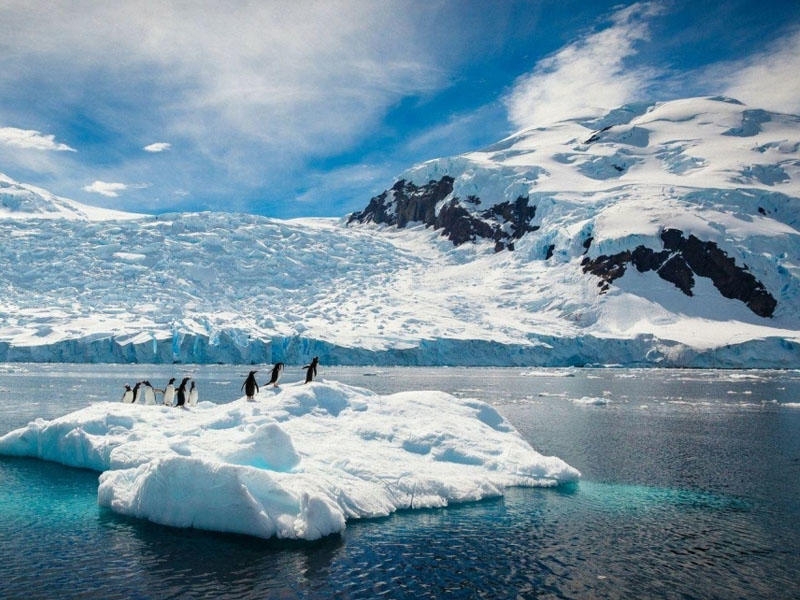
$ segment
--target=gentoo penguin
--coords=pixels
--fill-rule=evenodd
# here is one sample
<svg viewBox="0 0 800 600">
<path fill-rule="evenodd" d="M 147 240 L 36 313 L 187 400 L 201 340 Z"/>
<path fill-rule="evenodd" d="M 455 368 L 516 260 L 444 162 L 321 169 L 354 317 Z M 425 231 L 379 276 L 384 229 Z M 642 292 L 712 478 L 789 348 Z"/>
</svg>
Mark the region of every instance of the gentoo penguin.
<svg viewBox="0 0 800 600">
<path fill-rule="evenodd" d="M 279 362 L 274 365 L 271 373 L 271 377 L 268 385 L 271 384 L 275 387 L 278 387 L 278 382 L 285 364 L 283 362 Z"/>
<path fill-rule="evenodd" d="M 137 382 L 134 386 L 132 391 L 133 393 L 132 403 L 136 403 L 139 399 L 139 389 L 141 385 L 141 382 Z"/>
<path fill-rule="evenodd" d="M 315 356 L 309 365 L 306 365 L 302 368 L 306 369 L 306 376 L 305 383 L 311 382 L 317 373 L 317 367 L 319 362 L 318 357 Z"/>
<path fill-rule="evenodd" d="M 195 383 L 194 379 L 191 383 L 189 394 L 188 403 L 191 406 L 196 406 L 198 402 L 199 396 L 198 390 Z"/>
<path fill-rule="evenodd" d="M 133 400 L 133 392 L 130 386 L 130 385 L 127 384 L 123 387 L 125 387 L 125 391 L 122 396 L 121 401 L 124 403 L 131 403 Z"/>
<path fill-rule="evenodd" d="M 182 380 L 177 390 L 177 400 L 176 407 L 181 407 L 185 406 L 188 394 L 186 387 L 190 377 L 186 377 L 182 379 Z"/>
<path fill-rule="evenodd" d="M 152 386 L 149 381 L 144 381 L 143 383 L 145 387 L 144 393 L 145 403 L 147 405 L 155 405 L 155 392 Z"/>
<path fill-rule="evenodd" d="M 175 378 L 171 378 L 163 392 L 163 404 L 170 406 L 172 405 L 175 393 L 175 388 L 174 386 Z"/>
<path fill-rule="evenodd" d="M 256 381 L 255 376 L 256 370 L 254 370 L 249 372 L 249 374 L 242 386 L 242 388 L 245 392 L 248 401 L 253 401 L 256 393 L 259 392 L 259 387 Z"/>
</svg>

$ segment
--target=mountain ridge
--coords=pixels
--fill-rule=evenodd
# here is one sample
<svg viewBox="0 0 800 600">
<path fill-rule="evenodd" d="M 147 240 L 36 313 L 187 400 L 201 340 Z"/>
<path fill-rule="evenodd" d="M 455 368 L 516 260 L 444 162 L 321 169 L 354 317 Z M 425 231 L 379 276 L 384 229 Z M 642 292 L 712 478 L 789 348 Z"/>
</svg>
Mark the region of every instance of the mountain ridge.
<svg viewBox="0 0 800 600">
<path fill-rule="evenodd" d="M 64 219 L 97 221 L 141 218 L 142 214 L 132 213 L 99 207 L 90 206 L 65 198 L 55 195 L 39 187 L 18 182 L 0 172 L 0 218 L 35 219 Z"/>
<path fill-rule="evenodd" d="M 45 360 L 107 362 L 303 362 L 318 354 L 323 364 L 526 365 L 555 366 L 601 364 L 647 366 L 798 367 L 800 335 L 800 118 L 753 109 L 724 98 L 700 98 L 620 108 L 592 121 L 573 120 L 517 133 L 479 151 L 432 160 L 410 168 L 362 209 L 340 219 L 277 220 L 251 215 L 199 213 L 43 219 L 0 212 L 0 234 L 6 239 L 0 261 L 8 286 L 0 302 L 0 361 Z"/>
</svg>

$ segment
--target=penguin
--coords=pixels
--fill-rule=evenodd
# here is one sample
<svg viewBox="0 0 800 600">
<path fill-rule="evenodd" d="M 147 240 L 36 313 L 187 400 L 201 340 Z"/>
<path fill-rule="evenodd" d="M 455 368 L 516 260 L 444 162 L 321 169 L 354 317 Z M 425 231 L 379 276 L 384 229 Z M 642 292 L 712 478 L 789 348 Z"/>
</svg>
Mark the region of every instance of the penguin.
<svg viewBox="0 0 800 600">
<path fill-rule="evenodd" d="M 176 407 L 184 407 L 186 403 L 187 397 L 187 391 L 186 389 L 187 383 L 190 379 L 190 377 L 186 377 L 182 379 L 182 380 L 177 390 L 177 400 Z"/>
<path fill-rule="evenodd" d="M 198 390 L 195 383 L 194 379 L 191 383 L 189 394 L 188 403 L 191 406 L 196 406 L 198 402 L 199 396 Z"/>
<path fill-rule="evenodd" d="M 166 405 L 171 406 L 174 398 L 175 392 L 174 381 L 175 383 L 175 378 L 171 378 L 163 392 L 163 404 Z"/>
<path fill-rule="evenodd" d="M 145 404 L 148 405 L 155 405 L 155 391 L 150 382 L 148 381 L 143 381 L 145 388 L 144 392 Z"/>
<path fill-rule="evenodd" d="M 310 383 L 317 374 L 318 359 L 319 358 L 315 356 L 309 365 L 306 365 L 302 368 L 306 369 L 306 376 L 305 383 Z"/>
<path fill-rule="evenodd" d="M 249 374 L 242 386 L 242 388 L 245 392 L 248 401 L 253 401 L 256 393 L 259 392 L 259 387 L 256 381 L 255 376 L 256 370 L 254 370 L 249 372 Z"/>
<path fill-rule="evenodd" d="M 278 382 L 280 378 L 282 371 L 284 367 L 284 362 L 279 362 L 274 365 L 271 374 L 271 378 L 268 384 L 272 384 L 274 387 L 278 387 Z"/>
<path fill-rule="evenodd" d="M 139 399 L 139 389 L 141 385 L 141 382 L 137 382 L 134 386 L 132 391 L 133 395 L 131 403 L 136 403 Z"/>
<path fill-rule="evenodd" d="M 125 391 L 121 399 L 121 402 L 126 403 L 131 403 L 133 400 L 133 392 L 130 386 L 130 385 L 127 384 L 123 387 L 125 387 Z"/>
</svg>

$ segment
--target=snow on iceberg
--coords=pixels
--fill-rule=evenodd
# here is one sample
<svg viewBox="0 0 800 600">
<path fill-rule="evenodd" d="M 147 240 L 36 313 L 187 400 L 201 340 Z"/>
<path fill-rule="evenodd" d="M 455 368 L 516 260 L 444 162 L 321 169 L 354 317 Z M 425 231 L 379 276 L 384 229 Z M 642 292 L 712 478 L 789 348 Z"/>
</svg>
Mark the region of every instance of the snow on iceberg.
<svg viewBox="0 0 800 600">
<path fill-rule="evenodd" d="M 117 512 L 167 525 L 279 538 L 315 539 L 344 530 L 346 519 L 386 516 L 398 509 L 431 507 L 501 495 L 507 486 L 550 486 L 577 481 L 581 473 L 557 457 L 545 457 L 536 452 L 495 409 L 483 402 L 434 391 L 382 395 L 332 381 L 265 389 L 250 403 L 243 398 L 227 404 L 202 403 L 187 409 L 103 401 L 50 421 L 39 419 L 0 438 L 0 454 L 28 456 L 101 471 L 97 502 Z"/>
</svg>

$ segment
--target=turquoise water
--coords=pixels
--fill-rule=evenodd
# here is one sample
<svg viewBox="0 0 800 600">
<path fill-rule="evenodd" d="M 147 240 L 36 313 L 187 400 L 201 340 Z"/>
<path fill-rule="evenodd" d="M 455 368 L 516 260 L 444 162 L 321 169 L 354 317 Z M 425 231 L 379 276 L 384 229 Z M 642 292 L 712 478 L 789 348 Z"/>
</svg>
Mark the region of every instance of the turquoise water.
<svg viewBox="0 0 800 600">
<path fill-rule="evenodd" d="M 97 474 L 30 459 L 0 458 L 0 598 L 799 598 L 797 560 L 800 551 L 800 406 L 800 374 L 793 372 L 649 371 L 637 370 L 401 369 L 327 368 L 319 375 L 381 391 L 439 389 L 492 402 L 540 452 L 559 456 L 582 471 L 584 478 L 578 485 L 557 489 L 512 489 L 503 498 L 437 510 L 405 511 L 387 518 L 349 522 L 345 533 L 314 543 L 288 543 L 164 527 L 119 516 L 96 506 Z M 122 384 L 148 376 L 154 384 L 185 372 L 197 378 L 204 398 L 226 402 L 237 397 L 246 369 L 234 367 L 39 365 L 0 365 L 0 433 L 39 417 L 52 418 L 96 400 L 121 396 Z M 286 379 L 299 379 L 302 372 L 289 369 Z"/>
</svg>

